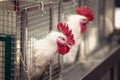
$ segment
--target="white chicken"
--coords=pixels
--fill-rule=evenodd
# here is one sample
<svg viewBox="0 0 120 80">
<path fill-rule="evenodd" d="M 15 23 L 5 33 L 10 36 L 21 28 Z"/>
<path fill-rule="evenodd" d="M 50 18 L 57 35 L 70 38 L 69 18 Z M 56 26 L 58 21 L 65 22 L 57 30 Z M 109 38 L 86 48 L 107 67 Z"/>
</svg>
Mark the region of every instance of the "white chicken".
<svg viewBox="0 0 120 80">
<path fill-rule="evenodd" d="M 94 19 L 94 17 L 93 13 L 91 9 L 85 6 L 84 7 L 80 7 L 76 9 L 77 14 L 68 16 L 66 23 L 67 23 L 70 29 L 72 29 L 72 30 L 74 37 L 75 41 L 75 45 L 73 46 L 69 52 L 69 54 L 65 55 L 64 58 L 64 63 L 73 63 L 75 60 L 76 54 L 78 50 L 78 47 L 82 39 L 82 37 L 86 30 L 87 26 L 88 23 Z"/>
<path fill-rule="evenodd" d="M 32 50 L 29 50 L 28 49 L 27 62 L 27 67 L 30 74 L 29 74 L 33 80 L 38 80 L 40 76 L 44 70 L 46 66 L 50 64 L 50 61 L 52 61 L 54 57 L 57 52 L 63 55 L 69 52 L 70 48 L 75 44 L 74 39 L 74 37 L 72 33 L 72 30 L 69 30 L 68 25 L 61 23 L 59 23 L 57 27 L 59 31 L 60 32 L 53 31 L 48 34 L 44 39 L 36 40 L 37 39 L 33 39 L 29 42 L 32 43 L 33 41 L 33 44 L 31 46 Z M 31 54 L 32 52 L 32 56 L 28 53 L 31 51 L 32 51 Z"/>
</svg>

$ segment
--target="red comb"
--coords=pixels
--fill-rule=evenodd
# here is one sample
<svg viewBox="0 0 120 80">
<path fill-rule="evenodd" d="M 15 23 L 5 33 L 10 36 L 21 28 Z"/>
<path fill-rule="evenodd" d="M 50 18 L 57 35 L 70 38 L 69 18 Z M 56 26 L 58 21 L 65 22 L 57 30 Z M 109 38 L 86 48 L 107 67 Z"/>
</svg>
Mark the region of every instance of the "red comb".
<svg viewBox="0 0 120 80">
<path fill-rule="evenodd" d="M 94 19 L 94 15 L 91 9 L 85 6 L 81 7 L 80 7 L 76 9 L 77 14 L 82 15 L 88 18 L 89 21 L 92 21 Z"/>
<path fill-rule="evenodd" d="M 60 22 L 59 24 L 58 22 L 57 29 L 65 35 L 66 35 L 68 44 L 70 45 L 74 45 L 75 44 L 74 37 L 72 33 L 72 30 L 69 30 L 69 28 L 67 24 Z"/>
</svg>

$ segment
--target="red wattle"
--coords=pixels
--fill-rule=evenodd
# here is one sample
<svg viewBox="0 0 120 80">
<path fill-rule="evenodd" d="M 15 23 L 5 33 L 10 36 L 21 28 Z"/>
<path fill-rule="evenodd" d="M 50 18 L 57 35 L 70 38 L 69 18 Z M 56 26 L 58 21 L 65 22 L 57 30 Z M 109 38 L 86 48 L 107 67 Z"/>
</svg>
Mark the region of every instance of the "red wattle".
<svg viewBox="0 0 120 80">
<path fill-rule="evenodd" d="M 68 46 L 64 45 L 58 45 L 58 52 L 62 55 L 64 55 L 68 53 L 70 49 Z"/>
<path fill-rule="evenodd" d="M 81 29 L 81 34 L 85 33 L 86 29 L 86 26 L 82 26 Z"/>
</svg>

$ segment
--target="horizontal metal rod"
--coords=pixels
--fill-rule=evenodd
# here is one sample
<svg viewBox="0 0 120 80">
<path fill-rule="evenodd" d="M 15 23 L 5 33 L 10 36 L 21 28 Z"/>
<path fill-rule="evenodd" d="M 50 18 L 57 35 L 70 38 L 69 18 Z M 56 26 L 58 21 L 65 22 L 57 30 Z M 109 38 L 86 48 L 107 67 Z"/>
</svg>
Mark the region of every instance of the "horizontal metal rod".
<svg viewBox="0 0 120 80">
<path fill-rule="evenodd" d="M 25 10 L 29 12 L 31 11 L 40 9 L 41 7 L 40 3 L 38 4 L 34 4 L 30 5 L 27 7 L 25 7 Z M 47 7 L 52 5 L 54 3 L 52 2 L 47 2 L 49 3 L 44 3 L 44 7 Z"/>
</svg>

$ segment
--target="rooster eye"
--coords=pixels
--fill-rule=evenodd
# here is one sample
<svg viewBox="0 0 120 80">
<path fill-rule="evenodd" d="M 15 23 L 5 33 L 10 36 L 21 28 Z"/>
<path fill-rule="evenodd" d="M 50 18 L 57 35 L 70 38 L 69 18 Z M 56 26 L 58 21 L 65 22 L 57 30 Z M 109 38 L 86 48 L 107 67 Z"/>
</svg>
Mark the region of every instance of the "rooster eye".
<svg viewBox="0 0 120 80">
<path fill-rule="evenodd" d="M 62 38 L 60 39 L 64 40 L 66 39 Z"/>
<path fill-rule="evenodd" d="M 64 41 L 67 40 L 63 37 L 58 37 L 62 40 Z"/>
<path fill-rule="evenodd" d="M 82 19 L 82 21 L 88 21 L 86 19 Z"/>
</svg>

